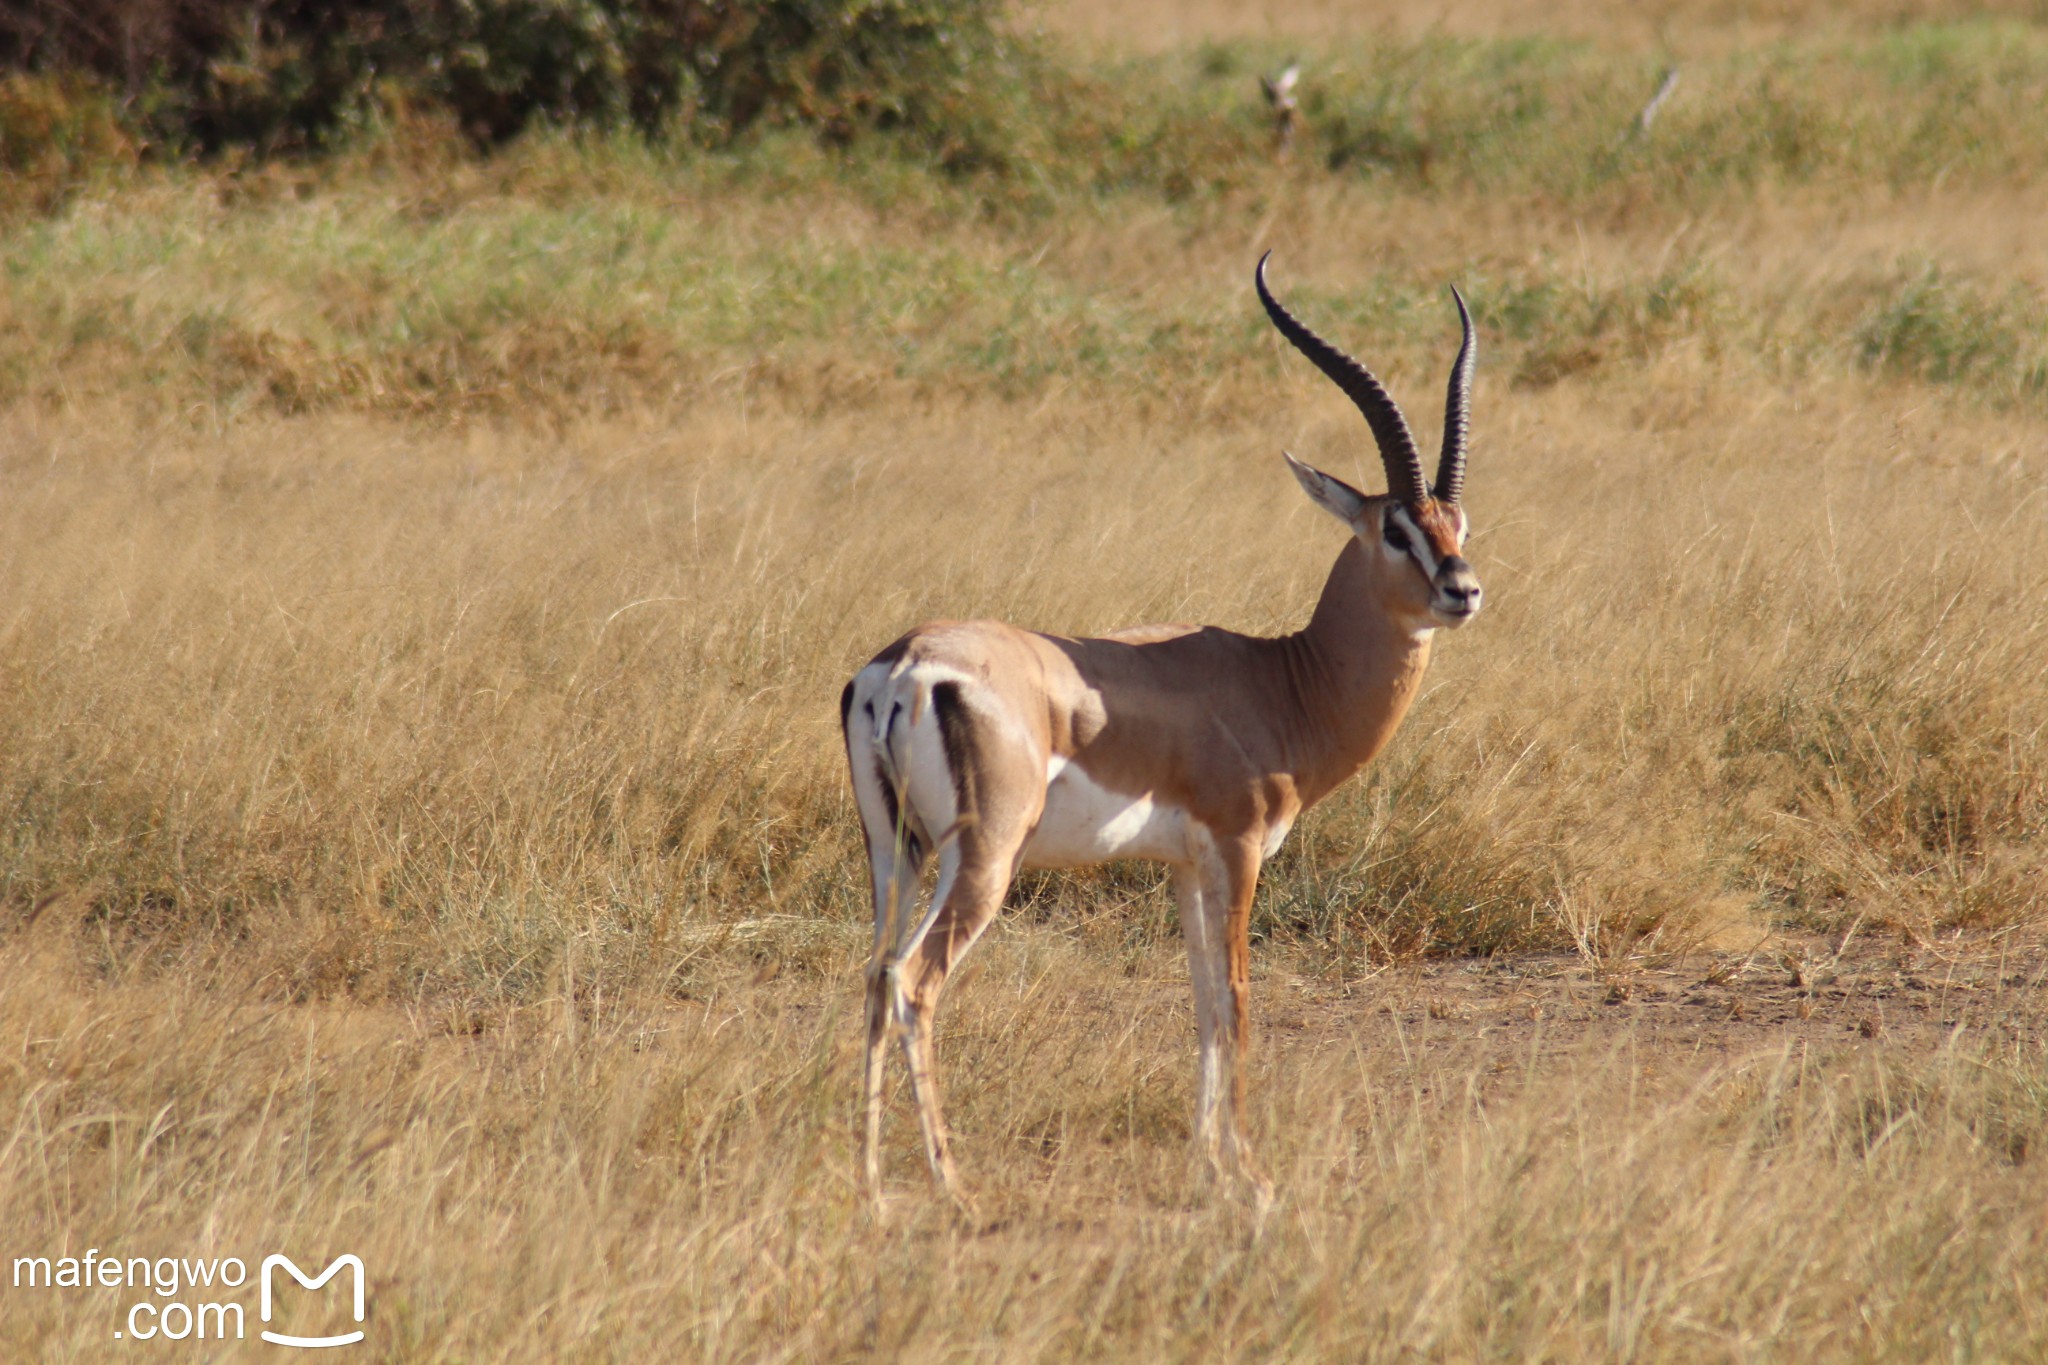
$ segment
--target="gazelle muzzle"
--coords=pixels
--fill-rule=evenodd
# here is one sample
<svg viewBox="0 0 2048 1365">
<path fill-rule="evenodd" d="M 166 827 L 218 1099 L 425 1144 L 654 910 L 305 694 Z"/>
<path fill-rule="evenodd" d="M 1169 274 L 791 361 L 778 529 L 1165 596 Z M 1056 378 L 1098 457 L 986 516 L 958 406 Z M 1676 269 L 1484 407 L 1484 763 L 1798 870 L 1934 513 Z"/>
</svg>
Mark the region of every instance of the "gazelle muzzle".
<svg viewBox="0 0 2048 1365">
<path fill-rule="evenodd" d="M 1482 598 L 1482 588 L 1469 563 L 1460 556 L 1453 555 L 1440 562 L 1432 583 L 1431 613 L 1443 625 L 1455 628 L 1469 621 L 1479 610 Z"/>
</svg>

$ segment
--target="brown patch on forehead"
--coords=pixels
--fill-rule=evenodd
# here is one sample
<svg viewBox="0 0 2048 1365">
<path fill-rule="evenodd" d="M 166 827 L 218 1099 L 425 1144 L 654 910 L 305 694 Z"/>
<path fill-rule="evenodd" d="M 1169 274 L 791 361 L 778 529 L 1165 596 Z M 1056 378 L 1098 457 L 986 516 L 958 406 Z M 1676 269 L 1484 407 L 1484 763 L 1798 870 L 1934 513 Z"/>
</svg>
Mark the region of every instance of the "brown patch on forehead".
<svg viewBox="0 0 2048 1365">
<path fill-rule="evenodd" d="M 1451 504 L 1431 498 L 1418 503 L 1405 504 L 1405 510 L 1429 543 L 1432 553 L 1440 560 L 1461 553 L 1458 535 L 1459 518 Z"/>
</svg>

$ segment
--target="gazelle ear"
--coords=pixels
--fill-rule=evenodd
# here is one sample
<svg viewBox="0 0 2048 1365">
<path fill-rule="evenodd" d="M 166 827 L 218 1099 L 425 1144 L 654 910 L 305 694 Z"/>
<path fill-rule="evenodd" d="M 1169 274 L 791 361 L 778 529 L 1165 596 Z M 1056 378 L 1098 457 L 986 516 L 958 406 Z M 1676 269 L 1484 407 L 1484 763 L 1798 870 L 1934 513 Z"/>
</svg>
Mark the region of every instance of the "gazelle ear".
<svg viewBox="0 0 2048 1365">
<path fill-rule="evenodd" d="M 1359 528 L 1359 519 L 1368 499 L 1353 487 L 1302 462 L 1283 450 L 1283 455 L 1302 488 L 1316 504 L 1354 530 Z"/>
</svg>

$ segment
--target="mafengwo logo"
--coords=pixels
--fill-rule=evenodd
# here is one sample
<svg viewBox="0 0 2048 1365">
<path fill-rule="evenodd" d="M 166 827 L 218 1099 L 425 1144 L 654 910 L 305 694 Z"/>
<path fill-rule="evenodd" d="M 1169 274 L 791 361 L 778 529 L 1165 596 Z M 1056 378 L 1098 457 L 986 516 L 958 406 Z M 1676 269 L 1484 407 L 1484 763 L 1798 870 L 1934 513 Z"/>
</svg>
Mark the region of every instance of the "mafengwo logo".
<svg viewBox="0 0 2048 1365">
<path fill-rule="evenodd" d="M 13 1257 L 10 1292 L 125 1290 L 132 1299 L 118 1315 L 112 1335 L 116 1341 L 145 1343 L 240 1340 L 246 1335 L 243 1295 L 249 1282 L 246 1264 L 240 1257 L 204 1258 L 103 1256 L 95 1246 L 82 1255 Z M 314 1348 L 348 1346 L 365 1338 L 366 1296 L 363 1261 L 355 1254 L 342 1254 L 311 1277 L 283 1253 L 263 1258 L 258 1275 L 260 1338 L 281 1347 Z M 282 1329 L 294 1325 L 344 1326 L 335 1297 L 342 1292 L 353 1330 L 331 1330 L 322 1336 Z"/>
<path fill-rule="evenodd" d="M 349 1281 L 352 1291 L 353 1321 L 359 1324 L 365 1320 L 365 1296 L 362 1261 L 351 1253 L 335 1258 L 317 1278 L 308 1278 L 291 1259 L 281 1254 L 271 1254 L 261 1263 L 260 1318 L 267 1325 L 273 1320 L 273 1273 L 281 1269 L 306 1290 L 318 1291 L 345 1269 L 351 1272 Z M 365 1332 L 360 1328 L 344 1334 L 314 1337 L 274 1332 L 267 1326 L 259 1333 L 262 1339 L 273 1344 L 295 1347 L 330 1347 L 348 1345 L 363 1340 Z"/>
</svg>

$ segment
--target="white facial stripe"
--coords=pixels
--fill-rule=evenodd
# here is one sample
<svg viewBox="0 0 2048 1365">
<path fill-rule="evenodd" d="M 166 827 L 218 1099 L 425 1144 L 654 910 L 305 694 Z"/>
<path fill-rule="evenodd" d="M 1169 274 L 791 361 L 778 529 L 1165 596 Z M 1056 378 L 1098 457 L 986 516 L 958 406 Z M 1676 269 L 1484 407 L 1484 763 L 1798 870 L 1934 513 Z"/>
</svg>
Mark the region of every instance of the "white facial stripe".
<svg viewBox="0 0 2048 1365">
<path fill-rule="evenodd" d="M 1388 514 L 1393 523 L 1402 531 L 1407 543 L 1407 555 L 1412 556 L 1429 580 L 1433 582 L 1437 573 L 1438 562 L 1427 540 L 1402 506 L 1395 504 L 1389 508 Z M 1404 553 L 1387 544 L 1382 534 L 1382 544 L 1390 558 L 1397 560 L 1404 557 Z"/>
</svg>

